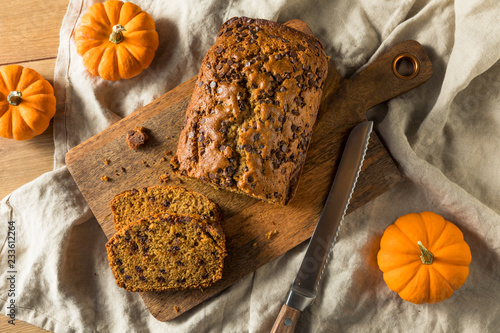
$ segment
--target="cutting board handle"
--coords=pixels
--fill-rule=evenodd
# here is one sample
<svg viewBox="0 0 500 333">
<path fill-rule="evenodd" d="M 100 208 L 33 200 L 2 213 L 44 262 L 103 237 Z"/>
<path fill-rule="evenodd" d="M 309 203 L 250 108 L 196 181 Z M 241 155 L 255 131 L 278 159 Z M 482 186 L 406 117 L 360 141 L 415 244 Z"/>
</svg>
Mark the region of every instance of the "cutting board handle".
<svg viewBox="0 0 500 333">
<path fill-rule="evenodd" d="M 413 40 L 408 40 L 392 47 L 389 51 L 378 58 L 359 73 L 346 80 L 342 89 L 338 93 L 350 97 L 347 99 L 361 103 L 356 109 L 363 112 L 376 105 L 395 97 L 412 89 L 427 81 L 433 75 L 433 69 L 432 64 L 425 50 L 421 44 Z M 398 71 L 398 64 L 406 62 L 409 66 L 409 72 L 405 73 L 400 68 Z"/>
</svg>

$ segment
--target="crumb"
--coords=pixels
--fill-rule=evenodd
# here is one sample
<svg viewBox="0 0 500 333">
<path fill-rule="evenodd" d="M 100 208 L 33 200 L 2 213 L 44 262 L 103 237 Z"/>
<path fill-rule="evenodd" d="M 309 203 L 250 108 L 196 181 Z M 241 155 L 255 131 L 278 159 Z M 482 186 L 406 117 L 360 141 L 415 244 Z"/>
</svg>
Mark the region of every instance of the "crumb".
<svg viewBox="0 0 500 333">
<path fill-rule="evenodd" d="M 179 169 L 180 165 L 178 161 L 177 157 L 173 157 L 170 162 L 170 166 L 173 171 L 177 171 L 175 170 Z"/>
<path fill-rule="evenodd" d="M 165 151 L 165 155 L 169 156 L 173 154 L 172 151 Z"/>
<path fill-rule="evenodd" d="M 174 310 L 177 314 L 180 310 L 181 309 L 177 306 L 174 306 Z"/>
<path fill-rule="evenodd" d="M 148 138 L 148 136 L 144 127 L 135 127 L 134 129 L 127 132 L 126 141 L 128 145 L 131 149 L 138 149 L 141 145 L 145 144 L 145 143 Z"/>
<path fill-rule="evenodd" d="M 149 165 L 147 161 L 143 160 L 142 163 L 145 167 L 149 167 Z"/>
<path fill-rule="evenodd" d="M 184 184 L 183 183 L 182 179 L 178 178 L 180 179 L 177 179 L 180 184 Z"/>
<path fill-rule="evenodd" d="M 123 167 L 121 167 L 121 171 L 124 173 L 126 173 L 126 169 Z"/>
<path fill-rule="evenodd" d="M 165 139 L 170 139 L 170 137 L 169 136 L 165 136 Z"/>
<path fill-rule="evenodd" d="M 109 177 L 108 177 L 105 175 L 103 175 L 103 177 L 102 175 L 100 179 L 104 181 L 109 181 L 110 180 Z"/>
<path fill-rule="evenodd" d="M 166 182 L 170 180 L 170 176 L 166 174 L 163 174 L 159 176 L 160 181 L 162 182 Z"/>
<path fill-rule="evenodd" d="M 256 247 L 257 243 L 255 241 L 252 245 L 252 247 Z"/>
<path fill-rule="evenodd" d="M 271 231 L 268 233 L 266 235 L 268 239 L 272 239 L 277 233 L 278 235 L 278 231 L 276 230 L 272 230 L 274 231 Z"/>
<path fill-rule="evenodd" d="M 110 164 L 110 160 L 109 159 L 105 159 L 104 162 L 105 165 L 109 165 Z"/>
<path fill-rule="evenodd" d="M 162 160 L 162 162 L 166 162 L 168 159 L 165 157 L 163 157 Z"/>
</svg>

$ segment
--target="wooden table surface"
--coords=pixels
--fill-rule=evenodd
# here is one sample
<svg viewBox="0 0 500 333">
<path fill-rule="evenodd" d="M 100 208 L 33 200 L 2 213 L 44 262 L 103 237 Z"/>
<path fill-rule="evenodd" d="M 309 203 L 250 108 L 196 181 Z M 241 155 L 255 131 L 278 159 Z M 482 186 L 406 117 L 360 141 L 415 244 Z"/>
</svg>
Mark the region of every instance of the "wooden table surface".
<svg viewBox="0 0 500 333">
<path fill-rule="evenodd" d="M 0 34 L 1 38 L 0 55 L 0 67 L 9 64 L 16 64 L 36 70 L 53 85 L 55 63 L 59 44 L 59 32 L 68 4 L 68 0 L 0 0 Z M 2 159 L 2 164 L 0 168 L 0 200 L 17 188 L 45 173 L 53 169 L 53 163 L 54 145 L 51 125 L 44 133 L 27 141 L 18 141 L 0 138 L 0 155 Z M 1 314 L 0 319 L 0 332 L 23 332 L 30 333 L 46 331 L 15 319 L 15 327 L 7 322 L 10 318 Z M 0 312 L 4 313 L 5 309 Z"/>
</svg>

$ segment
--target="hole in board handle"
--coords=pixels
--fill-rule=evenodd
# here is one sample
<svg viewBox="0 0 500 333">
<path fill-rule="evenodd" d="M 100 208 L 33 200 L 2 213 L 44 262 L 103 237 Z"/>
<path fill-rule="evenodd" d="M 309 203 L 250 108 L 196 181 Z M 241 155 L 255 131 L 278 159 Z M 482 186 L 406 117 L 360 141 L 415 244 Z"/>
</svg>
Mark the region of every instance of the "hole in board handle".
<svg viewBox="0 0 500 333">
<path fill-rule="evenodd" d="M 395 57 L 392 64 L 393 71 L 395 75 L 399 78 L 404 79 L 411 79 L 415 77 L 419 73 L 420 65 L 419 61 L 413 54 L 409 53 L 402 53 Z"/>
</svg>

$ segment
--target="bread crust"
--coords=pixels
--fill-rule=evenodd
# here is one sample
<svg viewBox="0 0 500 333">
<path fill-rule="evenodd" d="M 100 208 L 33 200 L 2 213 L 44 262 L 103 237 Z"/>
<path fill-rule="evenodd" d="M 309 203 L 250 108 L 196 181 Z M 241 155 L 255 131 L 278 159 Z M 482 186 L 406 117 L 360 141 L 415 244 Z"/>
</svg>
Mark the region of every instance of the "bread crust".
<svg viewBox="0 0 500 333">
<path fill-rule="evenodd" d="M 272 21 L 240 17 L 231 19 L 223 24 L 214 44 L 208 51 L 202 63 L 193 94 L 186 112 L 185 124 L 180 136 L 176 157 L 173 162 L 180 175 L 199 179 L 219 188 L 245 194 L 269 202 L 283 205 L 288 203 L 295 193 L 315 123 L 328 67 L 326 54 L 320 41 L 315 37 Z"/>
</svg>

